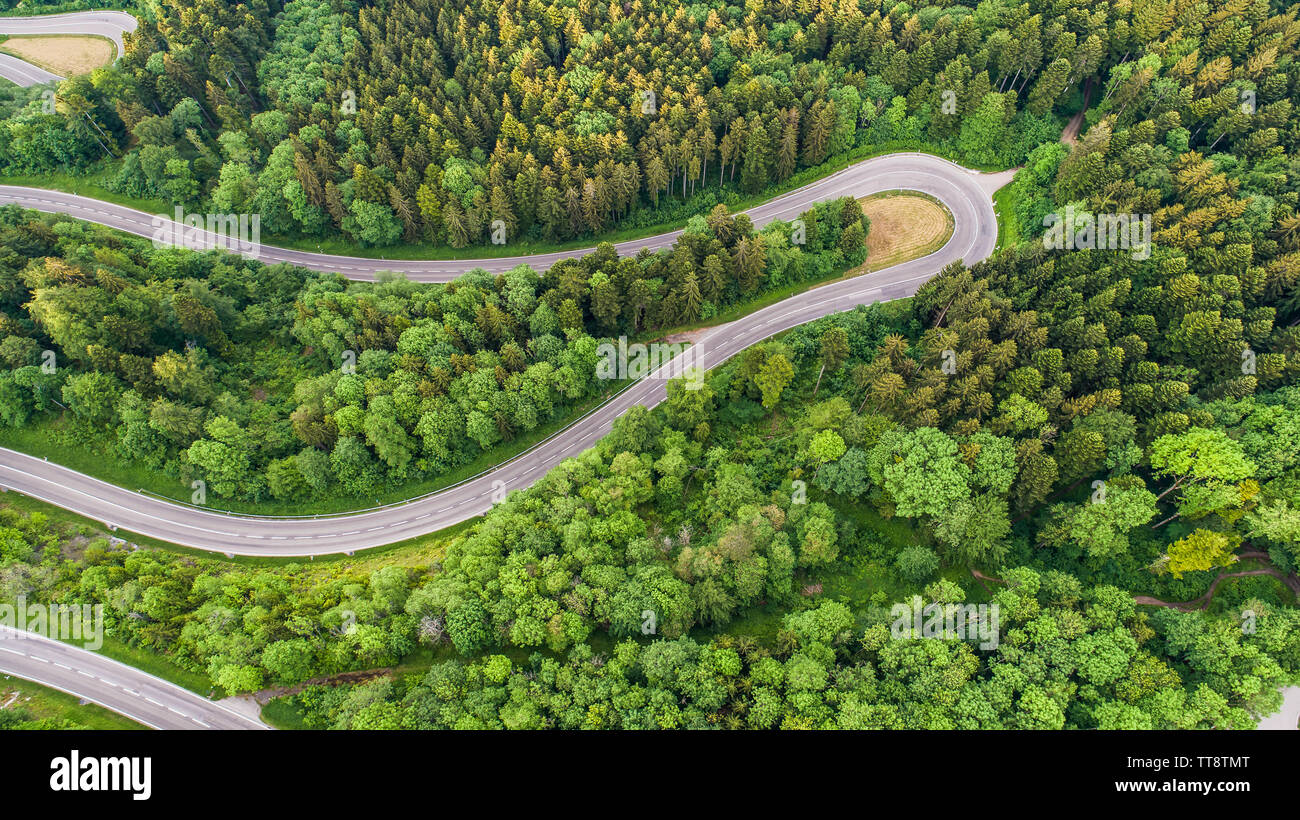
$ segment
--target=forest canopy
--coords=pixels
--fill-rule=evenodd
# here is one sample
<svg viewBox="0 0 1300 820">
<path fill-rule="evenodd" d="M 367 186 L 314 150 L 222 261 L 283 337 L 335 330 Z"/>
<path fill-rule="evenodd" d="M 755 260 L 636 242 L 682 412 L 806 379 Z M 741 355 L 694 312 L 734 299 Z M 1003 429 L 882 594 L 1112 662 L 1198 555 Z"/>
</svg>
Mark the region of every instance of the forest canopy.
<svg viewBox="0 0 1300 820">
<path fill-rule="evenodd" d="M 818 203 L 801 216 L 805 242 L 780 221 L 757 230 L 742 208 L 873 153 L 926 149 L 981 169 L 1018 168 L 997 199 L 1002 247 L 986 260 L 938 270 L 911 298 L 846 309 L 749 347 L 704 376 L 700 390 L 673 380 L 662 404 L 627 411 L 601 440 L 459 530 L 357 560 L 257 567 L 128 545 L 37 513 L 0 510 L 0 595 L 105 604 L 112 634 L 235 693 L 297 686 L 281 703 L 312 728 L 1247 728 L 1279 706 L 1281 688 L 1300 684 L 1300 136 L 1297 8 L 1259 0 L 919 4 L 856 0 L 751 0 L 745 4 L 570 0 L 453 4 L 427 0 L 151 3 L 118 64 L 59 84 L 52 114 L 35 89 L 0 95 L 0 173 L 91 175 L 115 193 L 200 210 L 259 213 L 268 232 L 291 239 L 338 237 L 357 245 L 483 246 L 498 222 L 512 241 L 589 243 L 595 249 L 540 271 L 472 272 L 444 285 L 384 275 L 374 284 L 226 255 L 166 249 L 68 218 L 0 208 L 0 436 L 52 436 L 62 446 L 248 505 L 372 499 L 486 460 L 602 398 L 594 364 L 599 341 L 704 326 L 861 266 L 872 228 L 853 197 Z M 1050 216 L 1149 218 L 1150 251 L 1049 247 L 1039 239 Z M 895 630 L 893 608 L 916 600 L 947 613 L 997 606 L 996 642 Z M 685 229 L 668 250 L 621 258 L 604 238 L 666 224 Z"/>
</svg>

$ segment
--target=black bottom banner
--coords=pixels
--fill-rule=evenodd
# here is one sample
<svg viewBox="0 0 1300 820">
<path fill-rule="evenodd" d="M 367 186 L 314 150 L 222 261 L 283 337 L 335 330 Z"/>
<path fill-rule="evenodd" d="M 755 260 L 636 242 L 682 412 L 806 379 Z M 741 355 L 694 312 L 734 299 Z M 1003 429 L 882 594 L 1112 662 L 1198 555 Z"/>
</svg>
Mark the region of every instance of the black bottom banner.
<svg viewBox="0 0 1300 820">
<path fill-rule="evenodd" d="M 667 809 L 697 807 L 711 795 L 731 809 L 752 802 L 756 809 L 770 808 L 774 788 L 793 796 L 851 802 L 883 797 L 915 801 L 929 809 L 948 801 L 967 808 L 995 795 L 1025 805 L 1115 805 L 1203 800 L 1227 803 L 1296 799 L 1296 732 L 1225 733 L 973 732 L 632 733 L 196 732 L 3 732 L 11 776 L 4 778 L 4 802 L 16 799 L 53 809 L 118 805 L 132 811 L 232 808 L 375 809 L 406 796 L 427 800 L 436 794 L 485 797 L 498 812 L 509 802 L 538 808 L 562 794 L 585 799 Z"/>
</svg>

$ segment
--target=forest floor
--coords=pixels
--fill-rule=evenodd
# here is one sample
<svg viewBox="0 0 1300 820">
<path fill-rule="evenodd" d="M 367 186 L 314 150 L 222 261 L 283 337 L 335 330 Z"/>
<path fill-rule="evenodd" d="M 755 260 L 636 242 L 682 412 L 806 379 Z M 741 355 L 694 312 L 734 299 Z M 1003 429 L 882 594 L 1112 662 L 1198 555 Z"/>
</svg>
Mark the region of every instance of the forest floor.
<svg viewBox="0 0 1300 820">
<path fill-rule="evenodd" d="M 112 41 L 103 37 L 87 35 L 23 35 L 7 37 L 0 50 L 54 73 L 64 76 L 84 74 L 111 63 L 115 56 L 116 47 Z"/>
<path fill-rule="evenodd" d="M 1080 111 L 1071 118 L 1063 131 L 1060 139 L 1063 144 L 1072 145 L 1077 141 L 1078 135 L 1084 120 L 1085 111 Z"/>
<path fill-rule="evenodd" d="M 1060 140 L 1063 144 L 1072 145 L 1076 142 L 1082 128 L 1092 91 L 1092 84 L 1090 80 L 1084 91 L 1083 105 L 1077 113 L 1073 115 L 1062 132 Z"/>
</svg>

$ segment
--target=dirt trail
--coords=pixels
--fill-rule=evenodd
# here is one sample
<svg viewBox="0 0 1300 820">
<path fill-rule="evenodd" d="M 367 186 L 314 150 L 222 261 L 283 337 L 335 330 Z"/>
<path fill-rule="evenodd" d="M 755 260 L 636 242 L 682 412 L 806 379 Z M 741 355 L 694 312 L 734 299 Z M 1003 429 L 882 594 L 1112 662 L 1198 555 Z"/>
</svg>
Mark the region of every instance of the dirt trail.
<svg viewBox="0 0 1300 820">
<path fill-rule="evenodd" d="M 361 684 L 380 678 L 393 676 L 395 669 L 391 667 L 346 672 L 312 678 L 294 686 L 268 688 L 252 693 L 251 697 L 260 705 L 265 706 L 271 699 L 282 696 L 298 694 L 305 688 L 315 685 L 335 686 L 345 684 Z"/>
<path fill-rule="evenodd" d="M 1149 596 L 1139 595 L 1134 596 L 1135 602 L 1142 605 L 1152 605 L 1178 609 L 1182 611 L 1190 611 L 1206 608 L 1212 599 L 1217 588 L 1222 581 L 1232 578 L 1263 575 L 1271 575 L 1287 582 L 1286 575 L 1275 569 L 1267 568 L 1230 573 L 1222 573 L 1213 581 L 1206 593 L 1194 600 L 1182 602 L 1166 602 Z"/>
<path fill-rule="evenodd" d="M 1300 598 L 1300 577 L 1294 574 L 1286 574 L 1275 568 L 1271 567 L 1228 573 L 1221 573 L 1212 583 L 1206 593 L 1193 600 L 1181 602 L 1167 602 L 1147 595 L 1134 595 L 1134 602 L 1140 605 L 1150 605 L 1189 611 L 1206 608 L 1212 599 L 1217 588 L 1222 581 L 1232 578 L 1265 575 L 1270 575 L 1279 579 Z M 1002 584 L 1006 581 L 985 574 L 971 567 L 971 574 L 986 590 L 991 591 L 987 582 Z M 1271 560 L 1267 553 L 1255 550 L 1251 550 L 1238 555 L 1238 559 L 1257 559 L 1267 562 Z"/>
<path fill-rule="evenodd" d="M 1077 140 L 1084 121 L 1085 115 L 1092 91 L 1092 83 L 1090 79 L 1084 91 L 1084 102 L 1082 108 L 1070 119 L 1062 133 L 1060 139 L 1061 142 L 1067 145 L 1073 145 Z"/>
<path fill-rule="evenodd" d="M 692 344 L 697 343 L 701 338 L 722 325 L 712 325 L 671 334 L 652 340 L 654 342 L 667 343 L 671 344 L 685 342 Z"/>
</svg>

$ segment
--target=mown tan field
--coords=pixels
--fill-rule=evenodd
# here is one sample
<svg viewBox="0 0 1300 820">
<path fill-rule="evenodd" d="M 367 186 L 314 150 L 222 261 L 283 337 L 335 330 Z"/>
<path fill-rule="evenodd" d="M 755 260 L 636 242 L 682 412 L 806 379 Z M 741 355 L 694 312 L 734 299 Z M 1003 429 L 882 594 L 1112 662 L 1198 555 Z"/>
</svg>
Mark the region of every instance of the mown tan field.
<svg viewBox="0 0 1300 820">
<path fill-rule="evenodd" d="M 96 68 L 110 64 L 114 57 L 115 46 L 110 40 L 101 37 L 70 35 L 51 36 L 14 36 L 5 41 L 2 47 L 4 51 L 54 73 L 65 76 L 88 73 Z"/>
<path fill-rule="evenodd" d="M 899 262 L 925 255 L 941 247 L 951 235 L 953 227 L 952 219 L 946 209 L 935 201 L 919 195 L 886 193 L 863 198 L 859 200 L 871 223 L 867 243 L 869 253 L 867 261 L 857 272 L 880 269 Z"/>
</svg>

